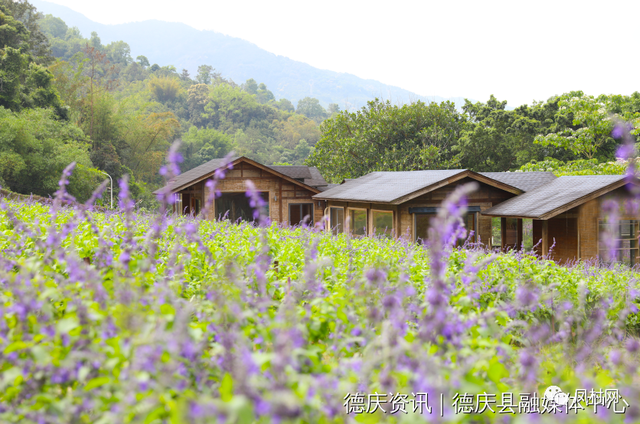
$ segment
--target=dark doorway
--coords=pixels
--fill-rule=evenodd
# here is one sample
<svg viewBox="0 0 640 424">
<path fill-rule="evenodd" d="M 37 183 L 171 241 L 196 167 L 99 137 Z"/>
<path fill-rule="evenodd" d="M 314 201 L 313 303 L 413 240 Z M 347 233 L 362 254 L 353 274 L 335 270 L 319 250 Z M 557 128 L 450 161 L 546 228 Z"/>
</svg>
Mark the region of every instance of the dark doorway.
<svg viewBox="0 0 640 424">
<path fill-rule="evenodd" d="M 292 226 L 300 225 L 305 222 L 309 225 L 313 225 L 313 204 L 309 203 L 303 204 L 289 204 L 289 224 Z"/>
<path fill-rule="evenodd" d="M 233 221 L 241 220 L 250 222 L 254 220 L 253 215 L 254 210 L 249 203 L 249 199 L 243 191 L 239 193 L 223 193 L 220 197 L 215 200 L 215 210 L 216 216 L 220 219 L 224 218 Z M 268 218 L 269 212 L 268 206 L 269 200 L 269 196 L 268 192 L 261 192 L 259 193 L 266 205 L 265 212 Z"/>
</svg>

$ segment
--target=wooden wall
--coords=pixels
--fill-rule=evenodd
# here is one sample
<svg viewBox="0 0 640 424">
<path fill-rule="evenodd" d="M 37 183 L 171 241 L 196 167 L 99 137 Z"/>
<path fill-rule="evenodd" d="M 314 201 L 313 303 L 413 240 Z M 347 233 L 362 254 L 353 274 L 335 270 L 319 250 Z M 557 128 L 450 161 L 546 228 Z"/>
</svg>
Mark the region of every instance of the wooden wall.
<svg viewBox="0 0 640 424">
<path fill-rule="evenodd" d="M 400 205 L 401 234 L 410 234 L 413 241 L 413 215 L 408 212 L 410 207 L 436 207 L 440 206 L 443 200 L 449 195 L 459 186 L 474 181 L 476 181 L 467 177 L 455 183 L 442 187 L 424 195 L 418 197 Z M 482 212 L 516 195 L 502 190 L 486 184 L 478 182 L 480 188 L 469 195 L 468 202 L 468 206 L 479 206 Z M 478 215 L 478 231 L 479 241 L 485 244 L 490 243 L 491 233 L 491 217 Z"/>
<path fill-rule="evenodd" d="M 547 221 L 549 241 L 551 247 L 554 237 L 556 245 L 552 253 L 551 258 L 561 263 L 577 260 L 597 260 L 599 254 L 598 250 L 599 232 L 599 220 L 604 219 L 601 208 L 604 201 L 611 198 L 616 200 L 621 206 L 618 218 L 626 220 L 639 220 L 640 216 L 634 216 L 631 212 L 624 209 L 625 202 L 631 198 L 626 188 L 622 187 L 602 196 L 586 202 L 574 208 Z M 543 221 L 534 220 L 534 244 L 538 242 L 542 236 Z M 542 253 L 540 246 L 536 252 Z"/>
<path fill-rule="evenodd" d="M 371 223 L 371 210 L 393 210 L 396 235 L 414 241 L 414 215 L 409 213 L 409 208 L 418 207 L 439 207 L 444 199 L 449 195 L 459 186 L 475 180 L 465 178 L 459 181 L 433 191 L 399 205 L 351 202 L 329 201 L 329 207 L 345 207 L 345 219 L 349 208 L 367 209 L 369 217 L 369 223 Z M 483 183 L 479 183 L 479 189 L 468 197 L 468 206 L 479 206 L 481 211 L 488 209 L 497 204 L 515 196 L 515 195 Z M 491 236 L 491 218 L 478 215 L 478 234 L 482 243 L 489 243 Z"/>
<path fill-rule="evenodd" d="M 219 182 L 216 188 L 223 193 L 246 192 L 246 181 L 251 180 L 254 184 L 257 191 L 269 193 L 269 214 L 272 221 L 288 223 L 289 217 L 289 204 L 304 203 L 314 204 L 314 222 L 318 222 L 322 219 L 326 202 L 311 199 L 316 193 L 273 174 L 247 163 L 240 162 L 231 170 L 227 172 L 225 179 Z M 208 194 L 204 189 L 204 182 L 199 182 L 181 192 L 200 196 L 203 205 Z M 214 206 L 209 212 L 207 219 L 214 220 L 225 211 L 216 211 Z"/>
</svg>

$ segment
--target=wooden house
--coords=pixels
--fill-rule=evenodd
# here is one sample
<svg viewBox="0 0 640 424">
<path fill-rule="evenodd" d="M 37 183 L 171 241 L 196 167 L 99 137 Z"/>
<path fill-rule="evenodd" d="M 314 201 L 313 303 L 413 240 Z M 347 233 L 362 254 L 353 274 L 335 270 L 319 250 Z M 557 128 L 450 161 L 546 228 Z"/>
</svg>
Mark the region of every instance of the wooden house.
<svg viewBox="0 0 640 424">
<path fill-rule="evenodd" d="M 246 181 L 250 179 L 265 202 L 268 215 L 272 221 L 294 225 L 298 225 L 305 221 L 309 224 L 319 222 L 322 218 L 326 202 L 311 197 L 330 187 L 315 167 L 299 166 L 266 166 L 245 157 L 240 157 L 232 160 L 231 164 L 233 169 L 228 171 L 225 178 L 217 183 L 216 189 L 222 193 L 215 201 L 214 206 L 208 213 L 207 219 L 223 219 L 253 221 L 253 212 L 246 194 Z M 205 186 L 206 181 L 213 178 L 215 172 L 225 164 L 224 159 L 215 159 L 177 176 L 170 180 L 165 188 L 175 195 L 174 212 L 182 214 L 199 214 L 204 205 L 207 197 Z"/>
<path fill-rule="evenodd" d="M 607 224 L 602 212 L 602 203 L 611 197 L 622 204 L 630 198 L 628 181 L 621 175 L 557 177 L 549 172 L 500 172 L 478 173 L 468 170 L 432 170 L 397 172 L 374 172 L 359 178 L 346 180 L 341 184 L 328 184 L 315 167 L 299 166 L 267 166 L 241 156 L 230 163 L 234 167 L 216 187 L 221 193 L 207 219 L 253 220 L 252 209 L 246 196 L 246 181 L 251 180 L 267 205 L 267 213 L 272 221 L 293 225 L 317 223 L 326 215 L 327 228 L 336 233 L 349 232 L 355 235 L 380 235 L 390 237 L 406 237 L 418 243 L 427 238 L 429 225 L 441 206 L 442 201 L 460 185 L 474 180 L 480 188 L 468 196 L 468 212 L 463 218 L 466 228 L 474 233 L 470 241 L 505 250 L 518 249 L 528 242 L 541 254 L 563 263 L 579 260 L 602 260 L 604 249 L 600 234 Z M 175 212 L 185 214 L 198 214 L 206 200 L 205 184 L 224 163 L 224 159 L 215 159 L 172 179 L 167 186 L 176 197 Z M 640 217 L 621 209 L 619 225 L 614 229 L 618 236 L 617 260 L 632 266 L 640 261 L 638 241 L 640 224 Z"/>
<path fill-rule="evenodd" d="M 427 232 L 431 220 L 436 214 L 443 200 L 460 185 L 473 181 L 479 184 L 479 189 L 468 197 L 468 212 L 464 218 L 467 229 L 475 232 L 471 241 L 489 242 L 492 235 L 492 219 L 484 216 L 482 212 L 523 193 L 528 189 L 541 185 L 550 180 L 549 173 L 533 173 L 502 179 L 464 169 L 462 170 L 436 170 L 393 172 L 374 172 L 354 180 L 347 180 L 342 184 L 315 195 L 314 199 L 327 200 L 328 227 L 335 233 L 347 231 L 357 235 L 383 234 L 389 236 L 403 236 L 419 242 L 427 237 Z M 348 229 L 344 226 L 348 220 Z"/>
<path fill-rule="evenodd" d="M 624 205 L 632 197 L 630 193 L 631 185 L 622 175 L 596 175 L 592 176 L 563 176 L 526 193 L 499 204 L 483 212 L 487 217 L 498 217 L 502 220 L 503 238 L 507 239 L 505 228 L 517 228 L 517 232 L 510 237 L 516 241 L 522 240 L 522 219 L 529 219 L 533 221 L 533 241 L 539 253 L 563 263 L 579 260 L 604 260 L 604 247 L 600 235 L 606 227 L 606 219 L 602 211 L 602 203 L 608 199 L 615 199 L 621 207 L 619 214 L 619 222 L 614 230 L 617 235 L 618 247 L 616 251 L 617 261 L 633 266 L 638 262 L 639 215 L 629 212 Z"/>
</svg>

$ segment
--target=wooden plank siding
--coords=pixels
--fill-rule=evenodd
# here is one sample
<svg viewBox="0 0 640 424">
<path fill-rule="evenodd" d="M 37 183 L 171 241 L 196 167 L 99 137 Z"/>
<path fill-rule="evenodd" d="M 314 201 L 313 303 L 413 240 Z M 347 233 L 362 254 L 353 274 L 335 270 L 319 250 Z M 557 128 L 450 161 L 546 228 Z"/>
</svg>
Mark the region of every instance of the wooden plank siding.
<svg viewBox="0 0 640 424">
<path fill-rule="evenodd" d="M 402 237 L 411 240 L 415 239 L 414 215 L 409 213 L 409 208 L 418 207 L 440 207 L 444 199 L 452 193 L 457 187 L 473 181 L 469 176 L 447 185 L 442 186 L 398 205 L 358 202 L 351 202 L 328 200 L 328 207 L 344 207 L 346 219 L 350 209 L 363 209 L 367 211 L 368 221 L 368 232 L 373 231 L 371 210 L 379 210 L 394 211 L 394 222 L 396 226 L 393 230 L 397 237 Z M 478 181 L 479 189 L 469 195 L 467 202 L 469 206 L 478 206 L 483 211 L 516 195 Z M 478 214 L 478 235 L 482 243 L 489 243 L 491 236 L 491 218 Z"/>
<path fill-rule="evenodd" d="M 269 203 L 269 216 L 272 221 L 283 223 L 289 223 L 289 204 L 313 204 L 313 214 L 314 224 L 322 219 L 326 202 L 311 199 L 315 192 L 306 189 L 274 174 L 247 163 L 241 162 L 232 170 L 228 171 L 225 178 L 217 183 L 216 189 L 223 193 L 246 193 L 246 181 L 251 180 L 254 184 L 257 191 L 268 193 Z M 206 202 L 205 181 L 201 181 L 177 193 L 183 194 L 183 203 L 186 195 L 190 199 L 195 196 L 200 199 L 202 208 Z M 226 211 L 216 211 L 214 206 L 208 213 L 207 219 L 214 220 Z M 189 208 L 186 213 L 193 213 Z"/>
</svg>

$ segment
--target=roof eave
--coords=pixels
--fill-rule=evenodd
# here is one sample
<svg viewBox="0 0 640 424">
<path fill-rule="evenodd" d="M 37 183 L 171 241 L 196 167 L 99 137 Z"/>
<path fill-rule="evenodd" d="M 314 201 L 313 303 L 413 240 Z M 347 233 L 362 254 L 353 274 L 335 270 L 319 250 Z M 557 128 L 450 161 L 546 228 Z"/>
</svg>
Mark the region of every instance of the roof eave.
<svg viewBox="0 0 640 424">
<path fill-rule="evenodd" d="M 517 195 L 523 194 L 525 192 L 517 188 L 482 175 L 470 170 L 462 170 L 461 172 L 424 188 L 404 196 L 398 198 L 389 203 L 394 205 L 398 205 L 435 190 L 460 180 L 466 177 L 469 177 L 478 181 Z"/>
<path fill-rule="evenodd" d="M 235 166 L 237 164 L 242 161 L 250 164 L 284 179 L 292 183 L 305 188 L 315 193 L 320 193 L 319 189 L 307 185 L 283 174 L 267 166 L 261 164 L 243 156 L 229 163 Z M 209 178 L 216 173 L 214 172 L 221 167 L 207 174 L 171 190 L 171 193 L 175 193 Z M 162 188 L 155 191 L 154 194 L 156 194 L 162 190 Z"/>
<path fill-rule="evenodd" d="M 544 220 L 548 220 L 569 210 L 579 206 L 589 201 L 599 197 L 607 193 L 623 186 L 630 182 L 625 178 L 617 181 L 590 193 L 543 214 L 534 216 L 520 215 L 499 214 L 491 213 L 489 209 L 481 214 L 485 216 L 496 217 Z M 631 182 L 638 185 L 638 180 Z"/>
</svg>

